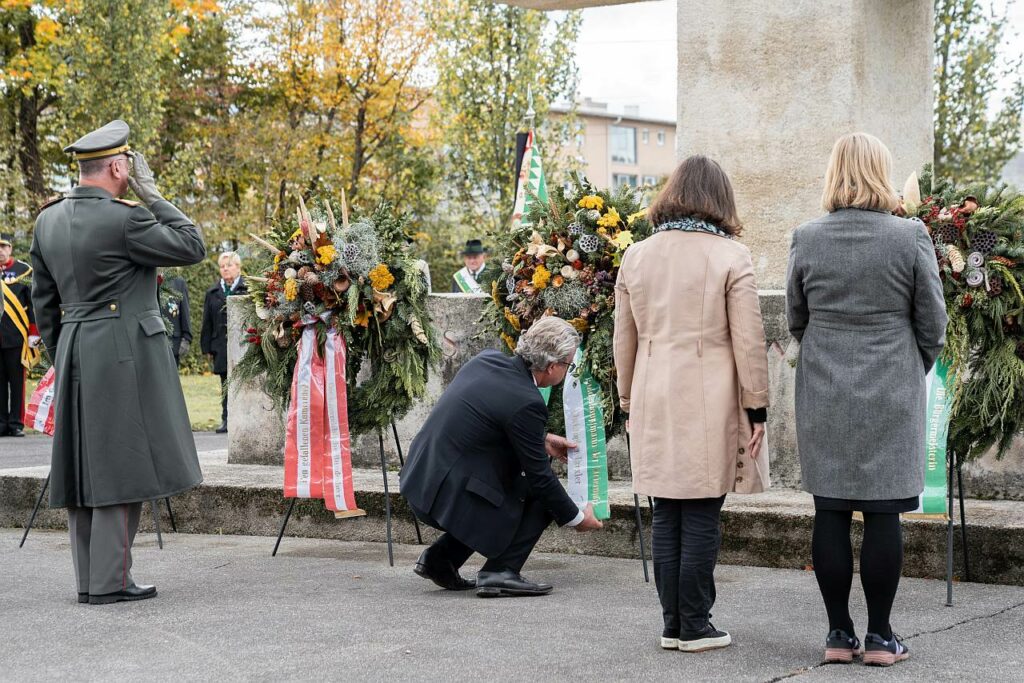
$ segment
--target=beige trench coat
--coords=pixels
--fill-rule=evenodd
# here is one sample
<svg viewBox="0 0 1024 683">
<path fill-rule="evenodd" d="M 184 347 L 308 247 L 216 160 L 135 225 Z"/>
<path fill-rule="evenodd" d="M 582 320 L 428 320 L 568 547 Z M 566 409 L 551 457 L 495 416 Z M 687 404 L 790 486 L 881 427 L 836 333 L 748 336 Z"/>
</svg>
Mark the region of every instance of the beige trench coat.
<svg viewBox="0 0 1024 683">
<path fill-rule="evenodd" d="M 764 449 L 755 461 L 745 450 L 752 431 L 745 410 L 768 407 L 768 376 L 765 338 L 750 253 L 743 244 L 712 234 L 671 230 L 658 233 L 627 250 L 617 278 L 614 348 L 621 407 L 630 414 L 631 463 L 634 493 L 676 499 L 720 497 L 728 492 L 755 493 L 769 487 L 767 454 Z"/>
</svg>

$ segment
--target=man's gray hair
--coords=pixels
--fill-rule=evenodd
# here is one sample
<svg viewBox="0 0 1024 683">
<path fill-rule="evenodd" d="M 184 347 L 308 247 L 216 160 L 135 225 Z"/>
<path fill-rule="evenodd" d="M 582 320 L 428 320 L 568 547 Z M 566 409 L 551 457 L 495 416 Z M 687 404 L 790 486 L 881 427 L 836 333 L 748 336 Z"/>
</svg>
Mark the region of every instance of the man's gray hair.
<svg viewBox="0 0 1024 683">
<path fill-rule="evenodd" d="M 520 337 L 515 353 L 522 358 L 531 369 L 542 370 L 552 363 L 563 362 L 572 357 L 581 341 L 579 333 L 566 321 L 550 315 L 537 321 Z"/>
</svg>

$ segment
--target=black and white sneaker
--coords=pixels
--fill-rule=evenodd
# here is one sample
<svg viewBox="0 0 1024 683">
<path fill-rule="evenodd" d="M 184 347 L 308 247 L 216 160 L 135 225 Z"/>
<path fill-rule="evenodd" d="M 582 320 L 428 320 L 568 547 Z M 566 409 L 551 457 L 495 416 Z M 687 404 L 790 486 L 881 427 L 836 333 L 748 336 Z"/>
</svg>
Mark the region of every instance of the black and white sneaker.
<svg viewBox="0 0 1024 683">
<path fill-rule="evenodd" d="M 668 650 L 677 650 L 679 645 L 679 634 L 678 630 L 672 631 L 666 628 L 663 631 L 660 641 L 661 648 Z"/>
<path fill-rule="evenodd" d="M 910 655 L 909 649 L 898 635 L 893 633 L 891 638 L 887 640 L 874 633 L 867 633 L 865 639 L 865 645 L 863 659 L 864 664 L 868 665 L 888 667 L 900 661 L 908 659 Z"/>
<path fill-rule="evenodd" d="M 713 625 L 709 623 L 703 632 L 697 633 L 681 633 L 678 644 L 678 650 L 686 652 L 701 652 L 713 649 L 728 647 L 731 643 L 731 638 L 730 633 L 716 629 Z"/>
<path fill-rule="evenodd" d="M 863 649 L 858 638 L 849 634 L 843 629 L 834 629 L 827 635 L 824 663 L 851 663 L 854 658 L 863 654 Z"/>
</svg>

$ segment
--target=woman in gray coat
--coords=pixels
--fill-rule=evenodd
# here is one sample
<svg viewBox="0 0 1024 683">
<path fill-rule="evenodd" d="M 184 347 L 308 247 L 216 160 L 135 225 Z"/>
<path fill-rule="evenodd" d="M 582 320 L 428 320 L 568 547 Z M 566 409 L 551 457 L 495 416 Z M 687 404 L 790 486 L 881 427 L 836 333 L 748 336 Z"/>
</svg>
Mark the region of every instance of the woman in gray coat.
<svg viewBox="0 0 1024 683">
<path fill-rule="evenodd" d="M 876 138 L 860 132 L 841 137 L 834 146 L 825 179 L 823 207 L 829 214 L 798 227 L 793 235 L 788 270 L 787 311 L 790 330 L 801 346 L 796 378 L 796 418 L 803 487 L 814 495 L 816 511 L 812 545 L 813 565 L 830 622 L 825 661 L 848 662 L 863 652 L 865 663 L 888 665 L 909 657 L 909 651 L 892 632 L 888 619 L 901 574 L 903 551 L 899 513 L 915 509 L 924 486 L 926 376 L 943 347 L 947 319 L 933 243 L 922 223 L 892 216 L 898 201 L 889 184 L 892 162 L 889 150 Z M 862 511 L 865 521 L 859 571 L 868 606 L 868 630 L 862 650 L 847 606 L 854 572 L 850 531 L 852 511 Z"/>
</svg>

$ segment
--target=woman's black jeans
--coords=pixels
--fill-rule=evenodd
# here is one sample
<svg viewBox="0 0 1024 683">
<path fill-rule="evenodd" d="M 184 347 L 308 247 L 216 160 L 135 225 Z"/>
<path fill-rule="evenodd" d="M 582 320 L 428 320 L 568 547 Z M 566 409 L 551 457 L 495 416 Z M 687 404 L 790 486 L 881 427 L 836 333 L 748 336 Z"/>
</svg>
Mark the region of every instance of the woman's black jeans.
<svg viewBox="0 0 1024 683">
<path fill-rule="evenodd" d="M 725 499 L 724 495 L 718 498 L 696 499 L 682 499 L 654 498 L 653 525 L 653 561 L 656 584 L 664 615 L 664 636 L 669 637 L 697 636 L 706 630 L 716 595 L 714 572 L 721 540 L 720 513 Z"/>
</svg>

